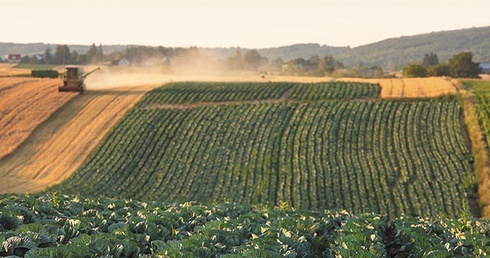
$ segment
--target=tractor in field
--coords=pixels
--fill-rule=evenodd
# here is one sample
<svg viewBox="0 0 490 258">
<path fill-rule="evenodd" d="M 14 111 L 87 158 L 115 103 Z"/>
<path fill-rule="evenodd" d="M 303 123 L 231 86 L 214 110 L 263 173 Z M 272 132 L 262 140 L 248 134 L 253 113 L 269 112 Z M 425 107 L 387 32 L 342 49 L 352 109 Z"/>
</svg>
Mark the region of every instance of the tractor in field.
<svg viewBox="0 0 490 258">
<path fill-rule="evenodd" d="M 84 73 L 83 68 L 76 66 L 68 66 L 64 68 L 66 69 L 65 73 L 63 77 L 63 85 L 58 87 L 59 92 L 65 92 L 63 91 L 74 92 L 79 92 L 83 93 L 86 90 L 84 81 L 88 75 L 92 74 L 96 71 L 100 70 L 100 66 L 95 69 L 87 73 Z"/>
</svg>

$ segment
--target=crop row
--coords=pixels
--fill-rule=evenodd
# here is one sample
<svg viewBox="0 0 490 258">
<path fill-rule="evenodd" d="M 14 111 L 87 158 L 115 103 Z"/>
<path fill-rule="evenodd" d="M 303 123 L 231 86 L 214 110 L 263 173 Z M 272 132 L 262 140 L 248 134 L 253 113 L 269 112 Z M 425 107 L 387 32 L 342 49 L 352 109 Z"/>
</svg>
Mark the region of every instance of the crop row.
<svg viewBox="0 0 490 258">
<path fill-rule="evenodd" d="M 427 219 L 406 216 L 390 220 L 386 217 L 369 214 L 354 216 L 344 211 L 326 211 L 320 212 L 300 211 L 285 207 L 275 207 L 228 204 L 215 204 L 143 202 L 125 199 L 93 198 L 80 196 L 53 194 L 37 195 L 0 195 L 0 256 L 19 257 L 206 257 L 397 257 L 483 257 L 490 254 L 490 222 L 479 220 L 437 218 Z"/>
<path fill-rule="evenodd" d="M 464 84 L 475 94 L 477 103 L 477 108 L 480 125 L 481 128 L 486 137 L 487 144 L 490 144 L 490 82 L 482 80 L 483 81 L 463 81 Z"/>
<path fill-rule="evenodd" d="M 344 209 L 358 214 L 372 212 L 394 216 L 404 213 L 414 214 L 458 216 L 466 202 L 464 182 L 471 174 L 471 156 L 464 143 L 459 122 L 460 106 L 455 102 L 329 101 L 304 103 L 290 102 L 220 106 L 207 106 L 183 110 L 167 109 L 132 109 L 72 176 L 54 189 L 63 193 L 173 201 L 230 201 L 238 203 L 268 203 L 273 206 L 285 203 L 297 208 L 318 210 L 329 209 Z"/>
<path fill-rule="evenodd" d="M 139 102 L 138 106 L 143 107 L 158 104 L 178 104 L 187 103 L 210 102 L 242 101 L 253 100 L 269 100 L 286 99 L 303 101 L 308 100 L 354 99 L 361 98 L 377 98 L 380 93 L 380 87 L 376 84 L 341 82 L 309 83 L 301 83 L 303 84 L 280 82 L 258 83 L 245 82 L 235 83 L 186 82 L 179 83 L 171 83 L 156 89 L 149 93 Z"/>
<path fill-rule="evenodd" d="M 289 99 L 301 101 L 331 100 L 341 100 L 364 99 L 375 99 L 379 97 L 381 89 L 378 84 L 345 82 L 330 82 L 328 83 L 320 83 L 298 84 L 294 85 L 289 96 Z"/>
</svg>

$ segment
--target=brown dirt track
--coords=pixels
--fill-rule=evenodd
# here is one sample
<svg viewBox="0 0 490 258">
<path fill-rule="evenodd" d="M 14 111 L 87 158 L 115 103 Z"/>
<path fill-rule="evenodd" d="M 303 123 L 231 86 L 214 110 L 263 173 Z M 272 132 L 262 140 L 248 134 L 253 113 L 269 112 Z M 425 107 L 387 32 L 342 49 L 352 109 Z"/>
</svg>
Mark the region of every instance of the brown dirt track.
<svg viewBox="0 0 490 258">
<path fill-rule="evenodd" d="M 7 109 L 21 104 L 32 108 L 33 112 L 41 110 L 49 116 L 44 119 L 37 119 L 41 122 L 34 127 L 30 119 L 18 119 L 14 125 L 20 131 L 24 128 L 31 128 L 23 130 L 26 136 L 24 140 L 16 139 L 15 144 L 4 145 L 11 151 L 0 160 L 0 193 L 19 193 L 40 191 L 47 187 L 58 183 L 67 178 L 82 162 L 89 153 L 98 143 L 106 133 L 128 109 L 132 107 L 142 95 L 155 86 L 141 86 L 107 90 L 89 91 L 82 95 L 75 93 L 58 93 L 56 85 L 37 80 L 27 79 L 23 80 L 44 90 L 32 90 L 34 87 L 22 87 L 26 84 L 20 78 L 1 84 L 5 79 L 0 79 L 1 89 L 7 88 L 14 93 L 1 97 L 0 110 Z M 30 109 L 26 108 L 17 114 L 31 114 Z M 66 100 L 62 103 L 53 101 L 53 98 Z M 17 97 L 30 96 L 22 101 Z M 1 120 L 0 125 L 4 126 L 5 122 Z M 6 135 L 4 131 L 0 131 L 2 136 Z M 12 146 L 16 144 L 16 148 Z"/>
</svg>

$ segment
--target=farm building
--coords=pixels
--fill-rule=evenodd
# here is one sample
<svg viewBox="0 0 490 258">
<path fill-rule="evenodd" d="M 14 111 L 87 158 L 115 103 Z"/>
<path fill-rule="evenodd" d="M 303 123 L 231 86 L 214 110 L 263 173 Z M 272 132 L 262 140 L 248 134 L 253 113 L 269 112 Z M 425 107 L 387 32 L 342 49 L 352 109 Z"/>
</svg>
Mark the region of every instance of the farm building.
<svg viewBox="0 0 490 258">
<path fill-rule="evenodd" d="M 482 68 L 482 72 L 486 74 L 490 74 L 490 63 L 481 63 L 480 66 Z"/>
<path fill-rule="evenodd" d="M 37 54 L 33 56 L 38 60 L 36 61 L 40 62 L 44 60 L 44 55 L 40 54 Z"/>
<path fill-rule="evenodd" d="M 16 63 L 20 62 L 21 58 L 21 55 L 19 54 L 7 54 L 6 56 L 5 54 L 4 60 L 9 63 Z"/>
<path fill-rule="evenodd" d="M 128 59 L 124 58 L 122 58 L 118 63 L 119 66 L 129 66 L 131 63 Z"/>
</svg>

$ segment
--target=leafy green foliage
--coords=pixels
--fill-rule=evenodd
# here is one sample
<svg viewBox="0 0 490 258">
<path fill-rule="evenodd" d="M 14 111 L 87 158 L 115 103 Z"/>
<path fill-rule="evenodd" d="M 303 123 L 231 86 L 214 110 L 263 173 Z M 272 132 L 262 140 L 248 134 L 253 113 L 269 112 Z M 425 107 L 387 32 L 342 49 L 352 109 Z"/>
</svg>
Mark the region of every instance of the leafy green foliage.
<svg viewBox="0 0 490 258">
<path fill-rule="evenodd" d="M 217 102 L 262 101 L 268 100 L 283 101 L 294 100 L 301 101 L 316 100 L 351 99 L 378 98 L 380 91 L 380 85 L 364 83 L 337 82 L 327 83 L 309 83 L 303 84 L 279 82 L 257 83 L 250 83 L 246 82 L 234 83 L 198 82 L 186 82 L 184 83 L 171 83 L 156 89 L 145 95 L 137 106 L 141 108 L 154 105 L 171 104 L 185 104 Z"/>
<path fill-rule="evenodd" d="M 426 67 L 425 69 L 422 65 L 416 64 L 409 64 L 403 69 L 402 73 L 404 77 L 410 78 L 427 77 L 428 73 Z"/>
<path fill-rule="evenodd" d="M 490 145 L 490 85 L 490 81 L 480 80 L 482 81 L 472 80 L 463 80 L 462 83 L 467 87 L 474 93 L 477 104 L 476 106 L 477 108 L 480 125 L 480 129 L 481 128 L 486 137 L 485 138 L 488 144 Z"/>
<path fill-rule="evenodd" d="M 490 225 L 489 221 L 460 219 L 436 218 L 428 219 L 404 216 L 392 220 L 373 214 L 354 216 L 344 211 L 328 211 L 318 212 L 261 206 L 239 205 L 228 203 L 215 204 L 142 202 L 124 199 L 77 197 L 70 195 L 57 195 L 57 201 L 53 206 L 53 195 L 49 194 L 0 196 L 0 210 L 6 212 L 18 208 L 26 208 L 36 214 L 37 221 L 22 223 L 17 230 L 0 229 L 0 256 L 14 255 L 24 257 L 160 257 L 319 257 L 393 257 L 396 253 L 411 257 L 443 256 L 448 257 L 482 257 L 490 254 Z M 34 206 L 52 206 L 52 210 L 47 213 L 34 210 Z M 66 211 L 66 207 L 87 207 L 72 213 Z M 62 240 L 69 236 L 70 241 Z"/>
<path fill-rule="evenodd" d="M 450 76 L 454 78 L 479 78 L 479 74 L 481 73 L 480 63 L 473 62 L 473 54 L 470 52 L 462 52 L 452 56 L 447 64 L 435 64 L 430 66 L 431 62 L 435 62 L 434 58 L 437 59 L 437 56 L 433 56 L 426 54 L 423 61 L 422 65 L 414 64 L 410 64 L 406 66 L 403 70 L 403 75 L 406 77 L 426 77 L 427 75 L 434 76 Z"/>
<path fill-rule="evenodd" d="M 438 65 L 439 64 L 439 60 L 437 54 L 436 54 L 432 52 L 429 54 L 430 53 L 425 53 L 424 56 L 422 63 L 422 66 L 426 68 L 428 68 L 432 66 Z"/>
<path fill-rule="evenodd" d="M 473 62 L 473 54 L 470 52 L 462 52 L 458 54 L 453 56 L 449 60 L 449 65 L 451 68 L 451 75 L 456 78 L 479 78 L 479 74 L 481 73 L 480 63 Z"/>
<path fill-rule="evenodd" d="M 393 217 L 405 213 L 409 214 L 458 216 L 466 204 L 466 191 L 461 185 L 471 172 L 471 157 L 462 137 L 459 119 L 460 107 L 454 100 L 408 102 L 361 100 L 353 97 L 370 96 L 375 92 L 371 85 L 339 84 L 359 92 L 346 95 L 342 86 L 318 84 L 293 85 L 257 84 L 233 88 L 213 84 L 183 83 L 163 87 L 148 94 L 110 133 L 72 177 L 53 189 L 61 193 L 173 201 L 232 201 L 238 203 L 267 203 L 273 207 L 285 203 L 296 208 L 317 210 L 330 209 L 345 209 L 356 214 L 374 212 Z M 154 105 L 190 101 L 210 101 L 251 96 L 282 96 L 285 91 L 290 93 L 284 101 L 202 106 L 190 108 L 159 108 Z"/>
<path fill-rule="evenodd" d="M 424 54 L 431 51 L 437 53 L 438 59 L 440 63 L 445 62 L 452 56 L 463 51 L 471 51 L 475 53 L 475 59 L 481 61 L 490 60 L 490 50 L 488 47 L 488 38 L 490 38 L 490 26 L 485 27 L 448 31 L 436 32 L 412 36 L 388 39 L 375 43 L 357 47 L 351 49 L 335 56 L 348 66 L 353 67 L 362 61 L 366 66 L 377 65 L 387 68 L 391 68 L 394 65 L 398 67 L 404 67 L 409 63 L 418 63 Z"/>
<path fill-rule="evenodd" d="M 438 64 L 440 65 L 436 65 L 429 68 L 429 71 L 428 71 L 431 76 L 441 77 L 442 76 L 451 76 L 451 68 L 449 65 L 445 64 Z"/>
</svg>

